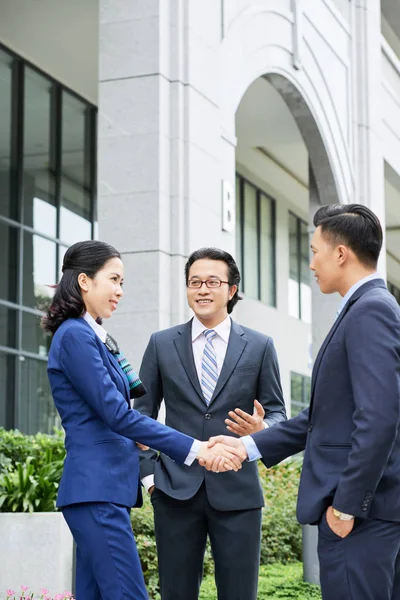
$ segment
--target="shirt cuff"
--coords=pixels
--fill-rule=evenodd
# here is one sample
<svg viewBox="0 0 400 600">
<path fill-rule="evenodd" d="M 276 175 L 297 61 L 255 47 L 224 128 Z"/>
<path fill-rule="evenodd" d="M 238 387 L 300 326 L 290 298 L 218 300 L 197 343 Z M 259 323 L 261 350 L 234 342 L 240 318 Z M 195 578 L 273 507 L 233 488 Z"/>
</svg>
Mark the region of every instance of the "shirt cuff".
<svg viewBox="0 0 400 600">
<path fill-rule="evenodd" d="M 194 461 L 196 458 L 200 450 L 201 443 L 200 441 L 195 439 L 190 450 L 188 455 L 184 463 L 187 466 L 191 466 Z"/>
<path fill-rule="evenodd" d="M 269 426 L 268 422 L 264 420 L 264 429 L 269 428 Z"/>
<path fill-rule="evenodd" d="M 262 457 L 261 453 L 259 451 L 257 446 L 252 437 L 248 435 L 249 436 L 244 436 L 240 438 L 241 441 L 245 447 L 248 457 L 248 461 L 253 461 L 258 459 Z"/>
<path fill-rule="evenodd" d="M 154 486 L 154 475 L 152 474 L 142 478 L 141 481 L 142 484 L 146 490 L 148 492 L 151 487 Z"/>
</svg>

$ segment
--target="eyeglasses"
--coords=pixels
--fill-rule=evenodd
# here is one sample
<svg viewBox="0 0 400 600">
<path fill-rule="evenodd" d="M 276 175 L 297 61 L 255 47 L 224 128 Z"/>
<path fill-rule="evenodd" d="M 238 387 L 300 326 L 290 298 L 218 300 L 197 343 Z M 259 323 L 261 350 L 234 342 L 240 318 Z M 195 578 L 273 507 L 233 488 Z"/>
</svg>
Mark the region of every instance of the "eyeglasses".
<svg viewBox="0 0 400 600">
<path fill-rule="evenodd" d="M 227 281 L 222 281 L 218 279 L 210 279 L 206 280 L 192 279 L 193 280 L 189 280 L 187 286 L 190 288 L 201 289 L 203 284 L 205 284 L 207 288 L 212 289 L 220 288 L 223 283 L 229 284 L 229 282 Z"/>
</svg>

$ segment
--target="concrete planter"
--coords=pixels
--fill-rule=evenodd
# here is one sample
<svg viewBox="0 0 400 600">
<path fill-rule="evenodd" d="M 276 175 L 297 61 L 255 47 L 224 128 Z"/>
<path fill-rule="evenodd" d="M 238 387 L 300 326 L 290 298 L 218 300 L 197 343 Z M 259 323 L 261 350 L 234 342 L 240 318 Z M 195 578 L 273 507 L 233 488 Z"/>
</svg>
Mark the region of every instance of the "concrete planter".
<svg viewBox="0 0 400 600">
<path fill-rule="evenodd" d="M 0 599 L 5 598 L 5 589 L 10 588 L 19 592 L 21 584 L 29 586 L 31 592 L 39 593 L 40 589 L 44 587 L 50 590 L 51 595 L 67 590 L 72 591 L 73 586 L 74 556 L 73 539 L 61 513 L 0 513 L 0 554 L 2 558 L 0 562 Z"/>
</svg>

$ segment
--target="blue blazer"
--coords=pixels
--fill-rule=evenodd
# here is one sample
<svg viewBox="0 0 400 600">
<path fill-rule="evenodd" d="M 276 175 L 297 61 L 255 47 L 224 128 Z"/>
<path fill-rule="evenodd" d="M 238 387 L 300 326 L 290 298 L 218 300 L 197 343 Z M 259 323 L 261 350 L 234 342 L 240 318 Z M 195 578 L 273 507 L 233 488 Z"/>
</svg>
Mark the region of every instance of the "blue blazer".
<svg viewBox="0 0 400 600">
<path fill-rule="evenodd" d="M 83 502 L 110 502 L 130 507 L 141 503 L 139 476 L 139 452 L 135 442 L 137 441 L 163 452 L 178 463 L 183 464 L 192 446 L 193 438 L 178 432 L 130 408 L 129 391 L 126 377 L 116 360 L 83 317 L 65 321 L 56 332 L 52 341 L 48 363 L 48 373 L 53 397 L 65 431 L 66 457 L 56 505 L 60 507 Z"/>
<path fill-rule="evenodd" d="M 289 456 L 305 449 L 305 453 L 298 498 L 297 516 L 301 523 L 316 523 L 330 504 L 343 512 L 362 518 L 371 518 L 400 522 L 400 308 L 393 296 L 389 293 L 383 280 L 376 279 L 362 285 L 352 296 L 328 334 L 316 358 L 313 370 L 310 407 L 296 417 L 253 436 L 267 466 L 271 466 Z"/>
</svg>

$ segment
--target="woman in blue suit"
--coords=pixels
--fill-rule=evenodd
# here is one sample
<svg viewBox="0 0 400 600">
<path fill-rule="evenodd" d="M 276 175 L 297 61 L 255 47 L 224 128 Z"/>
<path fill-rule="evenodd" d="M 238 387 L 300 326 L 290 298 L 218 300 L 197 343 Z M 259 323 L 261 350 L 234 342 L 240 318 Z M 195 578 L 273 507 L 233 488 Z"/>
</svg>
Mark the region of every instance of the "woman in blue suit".
<svg viewBox="0 0 400 600">
<path fill-rule="evenodd" d="M 53 396 L 65 433 L 66 458 L 57 501 L 75 540 L 77 548 L 76 581 L 76 600 L 144 600 L 148 599 L 130 520 L 130 508 L 142 502 L 139 479 L 139 464 L 137 442 L 155 448 L 181 464 L 190 465 L 196 458 L 212 462 L 212 455 L 224 457 L 226 469 L 240 469 L 241 459 L 224 446 L 208 450 L 207 443 L 195 440 L 135 411 L 129 404 L 140 383 L 114 341 L 107 334 L 100 323 L 115 311 L 122 297 L 123 265 L 119 253 L 112 247 L 98 240 L 76 243 L 66 251 L 62 270 L 63 274 L 48 312 L 43 319 L 43 327 L 53 335 L 48 364 L 48 373 Z"/>
</svg>

